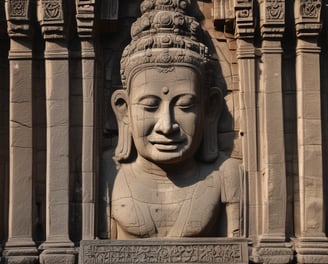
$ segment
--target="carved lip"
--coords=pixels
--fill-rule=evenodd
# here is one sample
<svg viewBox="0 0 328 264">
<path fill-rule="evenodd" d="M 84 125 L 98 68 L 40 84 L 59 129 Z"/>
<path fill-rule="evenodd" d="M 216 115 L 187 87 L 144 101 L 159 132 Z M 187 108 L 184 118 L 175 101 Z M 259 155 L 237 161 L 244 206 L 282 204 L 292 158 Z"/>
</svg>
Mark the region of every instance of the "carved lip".
<svg viewBox="0 0 328 264">
<path fill-rule="evenodd" d="M 179 146 L 179 145 L 185 141 L 185 139 L 184 138 L 181 138 L 177 139 L 149 139 L 149 142 L 153 145 L 159 150 L 165 151 L 176 150 Z"/>
</svg>

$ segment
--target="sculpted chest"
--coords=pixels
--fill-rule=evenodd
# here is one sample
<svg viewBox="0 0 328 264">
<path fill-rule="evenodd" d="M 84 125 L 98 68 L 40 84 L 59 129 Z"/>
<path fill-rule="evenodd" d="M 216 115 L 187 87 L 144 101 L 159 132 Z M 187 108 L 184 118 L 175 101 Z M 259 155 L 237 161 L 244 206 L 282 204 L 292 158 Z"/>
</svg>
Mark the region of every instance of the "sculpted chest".
<svg viewBox="0 0 328 264">
<path fill-rule="evenodd" d="M 188 185 L 182 185 L 178 186 L 166 178 L 155 176 L 151 179 L 144 178 L 136 176 L 130 169 L 123 169 L 117 176 L 113 189 L 112 202 L 112 216 L 118 225 L 118 239 L 127 237 L 183 237 L 190 236 L 209 235 L 213 234 L 215 228 L 214 224 L 219 211 L 218 206 L 220 199 L 220 191 L 218 187 L 218 180 L 213 175 L 209 175 L 204 179 L 195 181 Z"/>
</svg>

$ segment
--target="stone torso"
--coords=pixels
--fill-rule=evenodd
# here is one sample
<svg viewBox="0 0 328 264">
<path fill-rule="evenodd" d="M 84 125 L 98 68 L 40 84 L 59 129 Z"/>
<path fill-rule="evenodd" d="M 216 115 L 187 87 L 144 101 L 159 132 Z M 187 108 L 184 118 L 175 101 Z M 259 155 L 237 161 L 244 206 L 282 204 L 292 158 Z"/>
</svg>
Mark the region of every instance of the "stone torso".
<svg viewBox="0 0 328 264">
<path fill-rule="evenodd" d="M 112 197 L 112 217 L 117 224 L 117 239 L 125 239 L 151 237 L 179 237 L 202 236 L 215 236 L 218 228 L 217 223 L 218 217 L 221 211 L 219 207 L 222 200 L 222 194 L 221 190 L 224 183 L 224 165 L 221 165 L 221 170 L 214 170 L 208 166 L 200 165 L 197 171 L 194 172 L 193 179 L 181 179 L 173 181 L 167 177 L 159 176 L 155 174 L 143 174 L 133 168 L 132 164 L 125 164 L 121 168 L 115 180 Z"/>
</svg>

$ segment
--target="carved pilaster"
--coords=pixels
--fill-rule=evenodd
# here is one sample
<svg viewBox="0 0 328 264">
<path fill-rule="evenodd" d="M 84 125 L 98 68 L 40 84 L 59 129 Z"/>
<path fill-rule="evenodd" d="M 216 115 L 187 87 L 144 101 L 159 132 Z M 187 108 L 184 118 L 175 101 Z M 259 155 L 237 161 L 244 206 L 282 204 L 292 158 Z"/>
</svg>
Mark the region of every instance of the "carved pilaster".
<svg viewBox="0 0 328 264">
<path fill-rule="evenodd" d="M 236 30 L 235 34 L 237 39 L 237 53 L 239 73 L 239 79 L 240 93 L 239 97 L 240 103 L 240 129 L 242 142 L 243 164 L 248 180 L 249 191 L 248 208 L 248 222 L 254 224 L 249 224 L 248 228 L 246 228 L 249 237 L 254 238 L 256 237 L 259 220 L 257 216 L 258 193 L 257 188 L 258 184 L 257 173 L 258 168 L 257 161 L 257 148 L 256 93 L 255 53 L 255 50 L 253 42 L 254 38 L 254 12 L 253 1 L 247 0 L 241 1 L 235 0 L 234 4 L 236 20 Z"/>
<path fill-rule="evenodd" d="M 320 48 L 317 43 L 319 32 L 321 28 L 320 18 L 322 2 L 318 0 L 299 0 L 295 2 L 295 19 L 297 39 L 296 58 L 297 112 L 298 144 L 299 178 L 295 182 L 299 185 L 295 187 L 295 233 L 296 235 L 295 246 L 297 254 L 297 259 L 299 263 L 328 263 L 328 241 L 325 234 L 324 209 L 323 180 L 322 147 L 321 107 L 320 90 Z"/>
<path fill-rule="evenodd" d="M 260 169 L 262 181 L 262 195 L 261 199 L 262 209 L 262 225 L 259 234 L 259 240 L 253 252 L 254 262 L 269 263 L 289 263 L 293 258 L 293 254 L 290 243 L 286 243 L 285 232 L 287 198 L 286 181 L 285 146 L 284 141 L 282 83 L 282 51 L 281 42 L 285 28 L 285 1 L 281 0 L 262 0 L 260 3 L 260 21 L 262 40 L 262 48 L 261 67 L 259 100 L 261 100 L 259 111 L 259 118 L 260 122 L 259 129 L 261 141 Z"/>
<path fill-rule="evenodd" d="M 39 2 L 38 11 L 38 15 L 43 35 L 46 42 L 45 49 L 46 106 L 47 124 L 46 190 L 46 240 L 40 247 L 43 251 L 40 257 L 41 264 L 52 264 L 63 262 L 70 264 L 75 262 L 74 246 L 69 237 L 69 60 L 69 55 L 65 38 L 65 24 L 64 5 L 69 3 L 64 0 L 43 0 Z"/>
<path fill-rule="evenodd" d="M 8 177 L 6 168 L 8 168 L 8 148 L 9 150 L 8 141 L 9 136 L 8 133 L 8 122 L 9 124 L 8 115 L 8 82 L 7 82 L 9 74 L 8 63 L 8 47 L 9 49 L 8 41 L 7 28 L 5 14 L 5 5 L 4 1 L 0 1 L 0 79 L 3 80 L 3 85 L 0 86 L 0 182 L 2 183 L 0 187 L 0 260 L 1 262 L 2 250 L 2 241 L 4 241 L 6 236 L 6 231 L 7 207 L 7 193 L 6 191 L 7 187 Z"/>
<path fill-rule="evenodd" d="M 32 112 L 32 45 L 30 25 L 31 16 L 31 11 L 34 6 L 34 2 L 30 0 L 8 0 L 6 3 L 6 10 L 8 30 L 8 34 L 10 38 L 10 49 L 9 53 L 10 67 L 10 94 L 9 98 L 10 116 L 10 137 L 9 139 L 10 143 L 9 152 L 10 156 L 9 213 L 9 221 L 8 240 L 5 245 L 4 256 L 6 263 L 36 263 L 38 259 L 38 252 L 32 237 L 32 226 L 33 182 L 33 169 Z"/>
<path fill-rule="evenodd" d="M 82 155 L 82 240 L 89 240 L 94 239 L 95 235 L 95 183 L 95 159 L 94 161 L 95 153 L 95 106 L 94 102 L 95 100 L 94 77 L 95 79 L 94 66 L 95 56 L 93 39 L 94 29 L 94 23 L 95 15 L 94 11 L 95 0 L 76 0 L 77 12 L 76 18 L 77 20 L 78 32 L 81 42 L 82 68 L 82 79 L 83 101 L 83 122 Z"/>
</svg>

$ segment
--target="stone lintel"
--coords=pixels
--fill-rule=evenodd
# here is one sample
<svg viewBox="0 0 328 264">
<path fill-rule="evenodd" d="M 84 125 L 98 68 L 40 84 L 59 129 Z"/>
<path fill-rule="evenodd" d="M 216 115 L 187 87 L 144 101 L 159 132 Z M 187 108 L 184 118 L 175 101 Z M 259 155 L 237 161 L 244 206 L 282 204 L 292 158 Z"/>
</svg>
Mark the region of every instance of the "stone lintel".
<svg viewBox="0 0 328 264">
<path fill-rule="evenodd" d="M 248 241 L 244 239 L 212 238 L 189 238 L 180 239 L 161 239 L 155 240 L 151 239 L 129 240 L 101 240 L 81 241 L 79 256 L 79 264 L 94 263 L 97 257 L 98 264 L 123 263 L 125 264 L 142 263 L 227 263 L 225 264 L 233 263 L 237 264 L 248 263 Z"/>
</svg>

